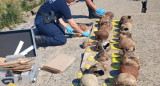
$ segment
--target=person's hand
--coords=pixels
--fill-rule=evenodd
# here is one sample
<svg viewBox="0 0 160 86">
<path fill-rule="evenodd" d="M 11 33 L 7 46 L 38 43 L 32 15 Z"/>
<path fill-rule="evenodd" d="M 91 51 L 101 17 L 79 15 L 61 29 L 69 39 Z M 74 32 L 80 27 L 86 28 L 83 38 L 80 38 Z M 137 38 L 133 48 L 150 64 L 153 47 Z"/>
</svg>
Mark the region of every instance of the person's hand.
<svg viewBox="0 0 160 86">
<path fill-rule="evenodd" d="M 82 35 L 83 36 L 89 37 L 91 35 L 89 33 L 85 32 L 83 32 Z"/>
<path fill-rule="evenodd" d="M 96 12 L 101 15 L 101 16 L 105 14 L 107 12 L 103 9 L 97 8 Z"/>
<path fill-rule="evenodd" d="M 73 32 L 72 28 L 68 25 L 66 28 L 68 33 L 71 34 L 73 34 Z"/>
</svg>

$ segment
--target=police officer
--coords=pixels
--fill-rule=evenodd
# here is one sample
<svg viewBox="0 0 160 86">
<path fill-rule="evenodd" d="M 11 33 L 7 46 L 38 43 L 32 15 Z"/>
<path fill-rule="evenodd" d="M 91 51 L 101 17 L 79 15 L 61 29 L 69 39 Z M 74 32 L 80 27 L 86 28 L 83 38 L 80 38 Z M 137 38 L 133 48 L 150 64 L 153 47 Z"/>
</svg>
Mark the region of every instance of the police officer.
<svg viewBox="0 0 160 86">
<path fill-rule="evenodd" d="M 100 17 L 106 13 L 107 12 L 103 9 L 98 8 L 94 5 L 93 0 L 85 0 L 86 3 L 88 8 L 89 13 L 89 17 L 90 19 L 95 18 L 102 18 Z M 98 13 L 98 14 L 97 15 L 97 13 Z"/>
<path fill-rule="evenodd" d="M 67 3 L 70 4 L 74 2 L 76 0 L 48 0 L 42 5 L 38 11 L 38 12 L 35 19 L 35 24 L 38 29 L 38 30 L 40 34 L 39 36 L 35 36 L 36 43 L 40 46 L 46 45 L 47 46 L 53 46 L 62 45 L 66 43 L 66 39 L 64 31 L 60 26 L 60 24 L 66 28 L 69 34 L 71 34 L 73 33 L 73 29 L 82 34 L 82 36 L 84 36 L 88 37 L 90 34 L 81 30 L 78 26 L 76 22 L 73 20 L 69 7 L 68 8 Z M 67 21 L 68 21 L 69 25 L 65 23 L 62 19 L 63 16 Z"/>
<path fill-rule="evenodd" d="M 146 13 L 147 9 L 147 0 L 141 0 L 142 4 L 142 8 L 141 12 L 144 13 Z"/>
</svg>

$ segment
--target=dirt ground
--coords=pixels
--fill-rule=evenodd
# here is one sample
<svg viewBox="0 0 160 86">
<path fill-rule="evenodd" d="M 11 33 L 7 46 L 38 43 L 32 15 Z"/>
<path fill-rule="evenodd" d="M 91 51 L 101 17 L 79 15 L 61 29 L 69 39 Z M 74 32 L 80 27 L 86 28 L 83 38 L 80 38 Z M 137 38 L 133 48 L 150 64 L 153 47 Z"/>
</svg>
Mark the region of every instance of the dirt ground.
<svg viewBox="0 0 160 86">
<path fill-rule="evenodd" d="M 131 15 L 133 20 L 133 32 L 132 34 L 133 38 L 136 42 L 136 51 L 139 55 L 140 57 L 141 67 L 139 72 L 139 76 L 137 82 L 137 86 L 160 86 L 160 78 L 159 74 L 160 68 L 159 61 L 160 63 L 159 55 L 160 57 L 160 29 L 159 31 L 160 23 L 160 10 L 159 8 L 160 4 L 160 0 L 148 0 L 147 9 L 148 7 L 147 13 L 141 13 L 141 2 L 139 1 L 125 0 L 94 0 L 95 3 L 98 8 L 102 8 L 106 10 L 107 11 L 112 11 L 115 15 L 114 19 L 120 19 L 121 16 L 126 15 Z M 75 57 L 76 59 L 65 71 L 59 74 L 54 74 L 44 71 L 41 70 L 35 83 L 31 84 L 23 85 L 26 86 L 71 86 L 73 80 L 77 78 L 77 74 L 80 70 L 80 65 L 85 49 L 80 48 L 80 46 L 83 42 L 87 40 L 87 38 L 68 38 L 66 44 L 62 46 L 52 46 L 44 48 L 39 48 L 37 51 L 38 55 L 37 57 L 40 64 L 41 65 L 46 63 L 50 61 L 55 56 L 59 54 L 64 53 L 67 55 Z M 80 2 L 70 7 L 73 15 L 74 20 L 78 23 L 83 23 L 88 24 L 95 21 L 95 19 L 88 19 L 88 10 L 86 6 L 85 2 Z M 34 15 L 29 21 L 29 22 L 24 24 L 20 24 L 17 28 L 30 28 L 34 23 L 33 24 Z"/>
</svg>

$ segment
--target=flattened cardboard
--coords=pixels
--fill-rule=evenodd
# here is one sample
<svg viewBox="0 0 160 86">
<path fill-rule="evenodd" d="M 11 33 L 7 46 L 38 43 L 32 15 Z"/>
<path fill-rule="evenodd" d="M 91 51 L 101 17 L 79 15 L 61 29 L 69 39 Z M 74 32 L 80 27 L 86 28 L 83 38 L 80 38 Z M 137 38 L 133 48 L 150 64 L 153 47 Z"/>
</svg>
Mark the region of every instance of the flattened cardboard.
<svg viewBox="0 0 160 86">
<path fill-rule="evenodd" d="M 75 60 L 75 58 L 64 54 L 59 54 L 61 55 L 58 55 L 47 64 L 45 64 L 42 68 L 43 70 L 44 67 L 48 67 L 52 69 L 54 69 L 58 70 L 62 72 Z M 48 68 L 47 70 L 49 70 Z M 54 70 L 53 71 L 54 74 Z M 58 71 L 57 73 L 59 73 Z M 44 70 L 45 70 L 46 69 L 44 69 Z M 51 71 L 51 70 L 50 69 L 50 71 Z M 56 71 L 55 70 L 55 72 L 56 72 Z"/>
<path fill-rule="evenodd" d="M 0 57 L 0 63 L 4 63 L 6 59 L 7 58 L 4 58 Z"/>
</svg>

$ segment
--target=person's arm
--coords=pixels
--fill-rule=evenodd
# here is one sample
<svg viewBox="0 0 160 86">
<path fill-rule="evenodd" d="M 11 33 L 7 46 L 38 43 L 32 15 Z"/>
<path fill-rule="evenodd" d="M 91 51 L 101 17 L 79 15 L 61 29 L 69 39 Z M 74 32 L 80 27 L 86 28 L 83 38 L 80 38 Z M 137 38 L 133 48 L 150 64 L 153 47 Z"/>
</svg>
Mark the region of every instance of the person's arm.
<svg viewBox="0 0 160 86">
<path fill-rule="evenodd" d="M 75 21 L 73 19 L 69 19 L 67 20 L 69 24 L 73 29 L 82 34 L 82 36 L 86 36 L 86 37 L 90 36 L 90 34 L 86 32 L 82 31 Z"/>
<path fill-rule="evenodd" d="M 69 25 L 65 23 L 61 17 L 59 20 L 59 22 L 62 26 L 66 28 L 66 27 Z"/>
<path fill-rule="evenodd" d="M 73 29 L 82 34 L 83 32 L 77 24 L 73 19 L 69 19 L 67 20 L 69 24 Z M 65 23 L 61 17 L 59 20 L 60 24 L 62 24 L 66 29 L 68 25 L 68 24 Z"/>
<path fill-rule="evenodd" d="M 101 16 L 105 14 L 107 12 L 103 9 L 97 8 L 91 0 L 85 0 L 86 4 L 88 5 L 93 9 L 99 14 L 101 15 Z"/>
<path fill-rule="evenodd" d="M 83 32 L 77 24 L 73 19 L 69 19 L 67 20 L 69 24 L 73 29 L 82 34 Z"/>
<path fill-rule="evenodd" d="M 73 30 L 68 24 L 64 22 L 62 18 L 60 18 L 59 21 L 60 24 L 68 30 L 66 31 L 70 34 L 73 34 Z"/>
<path fill-rule="evenodd" d="M 88 37 L 90 34 L 86 32 L 84 32 L 80 29 L 80 27 L 77 25 L 77 23 L 73 20 L 69 7 L 67 6 L 66 2 L 61 2 L 58 4 L 58 6 L 57 6 L 58 10 L 63 14 L 64 17 L 68 21 L 69 25 L 67 25 L 66 29 L 67 29 L 68 33 L 72 34 L 73 32 L 72 28 L 83 35 L 82 36 L 87 36 Z M 62 19 L 59 19 L 60 24 L 61 23 L 65 28 L 66 25 L 65 22 Z M 71 25 L 69 26 L 69 25 Z M 70 26 L 72 26 L 70 27 Z M 71 27 L 73 27 L 71 28 Z"/>
<path fill-rule="evenodd" d="M 69 34 L 73 34 L 73 31 L 72 28 L 83 35 L 82 36 L 87 36 L 88 37 L 90 34 L 81 30 L 80 28 L 77 24 L 73 19 L 69 19 L 67 20 L 69 22 L 69 25 L 65 23 L 62 18 L 59 19 L 60 24 L 62 24 L 67 30 Z M 69 25 L 71 25 L 69 26 Z M 70 27 L 70 26 L 72 26 Z M 73 27 L 71 28 L 71 27 Z"/>
<path fill-rule="evenodd" d="M 93 3 L 91 0 L 85 0 L 86 4 L 90 6 L 90 7 L 96 11 L 97 9 L 97 8 Z"/>
</svg>

